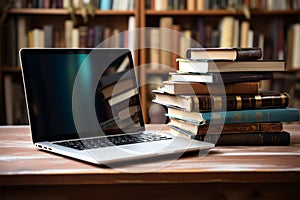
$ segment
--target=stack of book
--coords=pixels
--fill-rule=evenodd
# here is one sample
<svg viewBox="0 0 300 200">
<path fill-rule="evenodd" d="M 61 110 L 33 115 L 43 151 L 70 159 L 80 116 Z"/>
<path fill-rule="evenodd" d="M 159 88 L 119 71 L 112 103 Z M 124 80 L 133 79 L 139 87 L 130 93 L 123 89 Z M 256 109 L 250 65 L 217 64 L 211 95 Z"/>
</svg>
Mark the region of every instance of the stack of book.
<svg viewBox="0 0 300 200">
<path fill-rule="evenodd" d="M 164 82 L 163 87 L 153 91 L 155 95 L 153 102 L 166 106 L 168 110 L 167 115 L 171 121 L 167 124 L 171 127 L 172 132 L 178 134 L 205 141 L 214 143 L 217 145 L 288 145 L 290 142 L 290 133 L 283 131 L 283 122 L 299 121 L 299 113 L 297 109 L 289 108 L 289 95 L 286 93 L 281 93 L 274 91 L 266 91 L 260 90 L 260 80 L 272 79 L 274 71 L 285 71 L 285 62 L 281 60 L 260 60 L 262 53 L 260 48 L 188 48 L 186 59 L 177 59 L 179 66 L 179 71 L 170 73 L 170 79 Z"/>
</svg>

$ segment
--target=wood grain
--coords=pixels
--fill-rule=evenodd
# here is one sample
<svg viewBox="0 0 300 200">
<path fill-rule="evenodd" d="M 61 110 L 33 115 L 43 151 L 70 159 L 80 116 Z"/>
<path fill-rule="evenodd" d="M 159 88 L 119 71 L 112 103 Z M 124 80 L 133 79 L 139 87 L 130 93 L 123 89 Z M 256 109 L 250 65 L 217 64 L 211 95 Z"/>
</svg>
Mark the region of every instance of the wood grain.
<svg viewBox="0 0 300 200">
<path fill-rule="evenodd" d="M 221 189 L 231 186 L 239 189 L 230 195 L 245 196 L 256 192 L 258 196 L 272 199 L 286 195 L 293 197 L 300 185 L 300 125 L 284 125 L 284 130 L 290 131 L 292 144 L 288 146 L 230 146 L 213 148 L 207 155 L 201 156 L 197 153 L 189 153 L 176 160 L 171 164 L 165 166 L 167 159 L 128 165 L 123 167 L 134 169 L 149 169 L 163 167 L 159 170 L 147 173 L 134 173 L 123 172 L 107 167 L 94 165 L 37 150 L 31 141 L 29 126 L 0 127 L 0 193 L 9 199 L 14 198 L 19 198 L 21 194 L 26 194 L 31 197 L 30 191 L 40 188 L 38 195 L 43 195 L 46 190 L 64 191 L 64 197 L 72 197 L 71 188 L 82 188 L 86 190 L 94 188 L 88 196 L 97 195 L 101 190 L 97 186 L 101 185 L 108 192 L 114 190 L 108 186 L 118 188 L 130 197 L 129 192 L 133 187 L 141 188 L 140 195 L 151 188 L 159 190 L 158 197 L 164 197 L 163 195 L 166 191 L 180 190 L 174 192 L 176 199 L 183 196 L 182 192 L 197 186 L 209 189 L 209 185 L 219 188 L 220 194 L 227 196 L 228 191 Z M 166 126 L 157 125 L 147 125 L 148 129 L 169 131 Z M 282 188 L 282 190 L 272 191 L 280 193 L 276 196 L 265 193 L 262 190 L 271 191 L 271 188 Z M 15 190 L 21 193 L 9 193 Z M 188 192 L 186 197 L 192 197 Z"/>
</svg>

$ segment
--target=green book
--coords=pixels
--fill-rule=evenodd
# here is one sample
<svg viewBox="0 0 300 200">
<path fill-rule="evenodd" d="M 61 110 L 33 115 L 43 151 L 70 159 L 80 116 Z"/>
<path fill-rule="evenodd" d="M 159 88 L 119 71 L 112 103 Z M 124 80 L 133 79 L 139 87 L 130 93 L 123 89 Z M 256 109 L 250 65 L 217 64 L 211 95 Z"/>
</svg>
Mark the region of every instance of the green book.
<svg viewBox="0 0 300 200">
<path fill-rule="evenodd" d="M 190 112 L 179 110 L 172 108 L 168 108 L 168 113 L 166 114 L 168 117 L 197 123 L 201 125 L 213 123 L 217 124 L 220 123 L 230 124 L 243 123 L 247 123 L 270 122 L 290 122 L 299 120 L 299 113 L 298 109 L 292 108 L 286 108 L 266 109 L 244 110 L 231 111 L 211 112 Z"/>
</svg>

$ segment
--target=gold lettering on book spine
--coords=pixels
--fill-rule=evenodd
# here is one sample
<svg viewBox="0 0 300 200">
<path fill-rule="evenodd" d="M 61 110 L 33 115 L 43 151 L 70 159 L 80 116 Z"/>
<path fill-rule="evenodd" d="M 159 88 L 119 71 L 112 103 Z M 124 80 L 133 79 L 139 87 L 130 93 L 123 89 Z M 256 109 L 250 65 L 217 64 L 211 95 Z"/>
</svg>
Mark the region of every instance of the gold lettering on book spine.
<svg viewBox="0 0 300 200">
<path fill-rule="evenodd" d="M 262 106 L 262 99 L 261 95 L 256 95 L 255 98 L 255 107 L 258 108 Z"/>
<path fill-rule="evenodd" d="M 259 122 L 263 120 L 263 113 L 261 112 L 256 112 L 256 115 L 252 117 L 257 121 L 258 122 Z"/>
<path fill-rule="evenodd" d="M 213 103 L 214 107 L 213 106 L 214 110 L 218 110 L 218 111 L 222 110 L 223 105 L 222 104 L 222 97 L 220 96 L 213 96 L 213 101 L 214 105 Z"/>
<path fill-rule="evenodd" d="M 282 104 L 283 105 L 284 105 L 288 102 L 285 101 L 287 101 L 287 97 L 285 93 L 281 93 L 280 96 L 281 94 Z"/>
<path fill-rule="evenodd" d="M 237 96 L 235 97 L 236 99 L 236 109 L 239 110 L 242 108 L 242 100 L 241 96 Z"/>
</svg>

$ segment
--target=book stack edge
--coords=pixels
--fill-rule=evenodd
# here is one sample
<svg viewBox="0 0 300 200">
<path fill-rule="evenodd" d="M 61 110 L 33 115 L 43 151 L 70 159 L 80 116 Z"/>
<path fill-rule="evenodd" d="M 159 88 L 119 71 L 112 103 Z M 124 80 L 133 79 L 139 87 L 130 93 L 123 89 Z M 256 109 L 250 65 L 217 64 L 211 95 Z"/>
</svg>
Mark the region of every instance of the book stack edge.
<svg viewBox="0 0 300 200">
<path fill-rule="evenodd" d="M 285 62 L 281 60 L 260 60 L 262 53 L 260 48 L 189 48 L 186 52 L 186 58 L 181 58 L 177 60 L 179 67 L 179 71 L 170 73 L 169 81 L 165 81 L 163 87 L 153 91 L 155 98 L 153 102 L 166 106 L 168 111 L 167 114 L 169 121 L 168 125 L 171 129 L 172 133 L 178 135 L 213 143 L 217 145 L 289 145 L 290 141 L 290 134 L 283 130 L 283 122 L 299 121 L 299 110 L 289 107 L 289 96 L 287 92 L 282 93 L 275 91 L 266 91 L 260 90 L 260 80 L 272 79 L 274 71 L 285 71 Z"/>
</svg>

